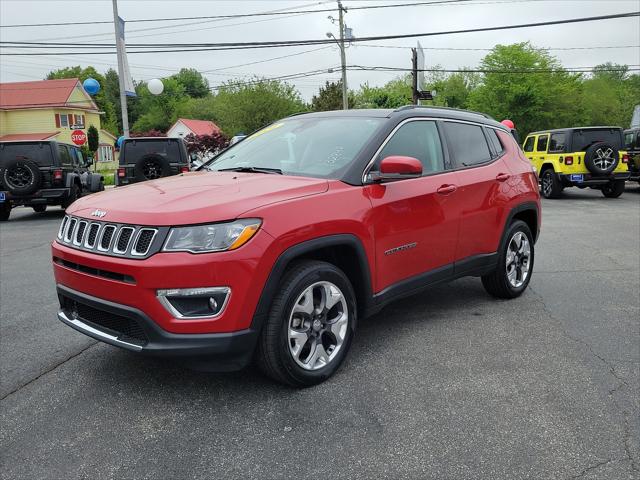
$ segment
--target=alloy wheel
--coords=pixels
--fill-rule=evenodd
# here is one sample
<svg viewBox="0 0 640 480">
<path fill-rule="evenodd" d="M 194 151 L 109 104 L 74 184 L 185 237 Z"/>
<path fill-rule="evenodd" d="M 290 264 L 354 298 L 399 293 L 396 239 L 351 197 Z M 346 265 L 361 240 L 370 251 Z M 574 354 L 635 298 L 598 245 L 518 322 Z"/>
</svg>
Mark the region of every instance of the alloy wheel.
<svg viewBox="0 0 640 480">
<path fill-rule="evenodd" d="M 161 177 L 161 167 L 155 162 L 151 161 L 145 163 L 143 169 L 143 174 L 148 180 L 156 179 Z"/>
<path fill-rule="evenodd" d="M 288 338 L 289 352 L 296 363 L 305 370 L 317 370 L 324 367 L 334 360 L 346 339 L 349 319 L 347 303 L 344 294 L 335 284 L 325 281 L 320 281 L 309 286 L 298 296 L 290 314 L 288 324 Z"/>
<path fill-rule="evenodd" d="M 552 194 L 553 186 L 553 179 L 550 173 L 545 173 L 542 180 L 542 187 L 544 196 L 547 197 L 551 195 Z"/>
<path fill-rule="evenodd" d="M 596 157 L 593 162 L 595 166 L 603 171 L 607 171 L 615 162 L 615 160 L 612 156 L 613 152 L 613 148 L 598 148 L 595 152 Z"/>
<path fill-rule="evenodd" d="M 7 183 L 14 188 L 22 188 L 30 184 L 33 180 L 33 174 L 31 170 L 25 167 L 20 165 L 16 165 L 15 167 L 8 170 L 6 176 Z"/>
<path fill-rule="evenodd" d="M 513 235 L 508 244 L 506 258 L 506 272 L 509 283 L 513 288 L 519 288 L 524 284 L 528 277 L 530 268 L 531 248 L 529 241 L 525 233 L 518 231 Z"/>
</svg>

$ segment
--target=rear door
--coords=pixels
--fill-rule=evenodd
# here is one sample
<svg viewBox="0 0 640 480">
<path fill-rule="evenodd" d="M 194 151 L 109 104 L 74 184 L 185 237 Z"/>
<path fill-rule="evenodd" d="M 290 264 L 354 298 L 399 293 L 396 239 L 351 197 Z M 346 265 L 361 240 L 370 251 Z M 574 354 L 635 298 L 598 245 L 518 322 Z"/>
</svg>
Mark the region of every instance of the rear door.
<svg viewBox="0 0 640 480">
<path fill-rule="evenodd" d="M 418 275 L 440 269 L 433 274 L 445 276 L 451 273 L 458 233 L 459 221 L 455 206 L 458 199 L 455 182 L 456 176 L 449 166 L 437 122 L 432 120 L 410 119 L 399 126 L 384 144 L 377 155 L 372 171 L 377 171 L 380 161 L 387 156 L 396 155 L 411 156 L 421 161 L 423 168 L 423 177 L 366 186 L 365 191 L 372 204 L 371 219 L 375 241 L 376 271 L 376 292 L 381 291 L 394 284 L 413 277 L 418 282 L 428 279 Z"/>
<path fill-rule="evenodd" d="M 548 162 L 547 153 L 550 135 L 547 133 L 538 135 L 536 141 L 535 146 L 535 150 L 533 155 L 535 164 L 539 172 L 543 165 Z"/>
<path fill-rule="evenodd" d="M 458 244 L 455 255 L 456 262 L 473 259 L 479 256 L 497 252 L 496 233 L 502 230 L 503 212 L 509 200 L 502 192 L 501 187 L 511 176 L 509 167 L 504 163 L 504 149 L 498 138 L 490 139 L 487 135 L 495 135 L 495 132 L 486 132 L 482 125 L 447 120 L 444 124 L 449 149 L 456 172 L 458 188 L 456 202 L 460 211 L 460 230 Z M 498 141 L 496 147 L 490 149 L 489 142 Z"/>
</svg>

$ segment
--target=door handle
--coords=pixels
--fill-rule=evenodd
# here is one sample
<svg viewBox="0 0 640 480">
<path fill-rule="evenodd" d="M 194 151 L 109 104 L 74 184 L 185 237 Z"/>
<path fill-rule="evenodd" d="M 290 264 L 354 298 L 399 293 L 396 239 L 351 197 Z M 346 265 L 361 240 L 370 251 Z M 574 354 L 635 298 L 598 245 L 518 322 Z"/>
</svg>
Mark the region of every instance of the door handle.
<svg viewBox="0 0 640 480">
<path fill-rule="evenodd" d="M 501 173 L 496 176 L 496 180 L 500 182 L 503 182 L 507 180 L 510 176 L 509 174 Z"/>
<path fill-rule="evenodd" d="M 443 185 L 437 189 L 437 193 L 439 194 L 446 195 L 450 194 L 456 191 L 457 187 L 454 185 Z"/>
</svg>

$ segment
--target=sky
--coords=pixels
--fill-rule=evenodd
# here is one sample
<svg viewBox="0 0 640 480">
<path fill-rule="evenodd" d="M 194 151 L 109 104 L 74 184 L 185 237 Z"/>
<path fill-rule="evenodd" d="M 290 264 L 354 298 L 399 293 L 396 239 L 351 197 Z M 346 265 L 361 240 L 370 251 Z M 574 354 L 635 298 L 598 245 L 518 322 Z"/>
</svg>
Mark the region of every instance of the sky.
<svg viewBox="0 0 640 480">
<path fill-rule="evenodd" d="M 493 32 L 471 33 L 412 39 L 383 40 L 351 45 L 346 50 L 347 64 L 411 68 L 411 48 L 419 40 L 425 52 L 427 66 L 438 65 L 448 69 L 476 66 L 494 45 L 530 41 L 536 47 L 582 49 L 549 51 L 567 67 L 590 67 L 607 61 L 640 66 L 640 22 L 634 18 Z M 179 43 L 273 41 L 278 40 L 325 39 L 328 31 L 338 35 L 338 27 L 327 16 L 337 17 L 337 2 L 331 1 L 291 0 L 287 1 L 257 0 L 118 0 L 119 15 L 126 20 L 239 14 L 280 10 L 288 11 L 335 8 L 335 12 L 245 18 L 144 23 L 127 23 L 126 32 L 127 43 Z M 640 0 L 473 0 L 472 2 L 346 11 L 345 22 L 356 37 L 453 30 L 640 11 Z M 216 86 L 229 79 L 246 80 L 256 75 L 271 77 L 334 67 L 335 72 L 290 81 L 307 101 L 326 80 L 339 80 L 340 53 L 337 45 L 320 45 L 246 50 L 179 53 L 129 54 L 128 58 L 134 80 L 147 80 L 171 75 L 184 66 L 204 71 L 211 85 Z M 113 20 L 112 0 L 39 0 L 0 0 L 0 25 L 105 20 Z M 88 52 L 75 56 L 0 56 L 0 82 L 43 79 L 50 70 L 75 65 L 94 65 L 100 72 L 116 66 L 116 55 L 95 55 Z M 0 42 L 31 41 L 76 42 L 87 45 L 114 42 L 113 24 L 94 25 L 0 28 Z M 397 72 L 348 71 L 348 87 L 355 88 L 362 84 L 381 85 L 397 76 Z M 343 0 L 344 7 L 413 3 L 417 0 Z M 252 65 L 239 65 L 302 52 L 315 51 Z M 3 48 L 2 53 L 43 52 L 36 50 Z"/>
</svg>

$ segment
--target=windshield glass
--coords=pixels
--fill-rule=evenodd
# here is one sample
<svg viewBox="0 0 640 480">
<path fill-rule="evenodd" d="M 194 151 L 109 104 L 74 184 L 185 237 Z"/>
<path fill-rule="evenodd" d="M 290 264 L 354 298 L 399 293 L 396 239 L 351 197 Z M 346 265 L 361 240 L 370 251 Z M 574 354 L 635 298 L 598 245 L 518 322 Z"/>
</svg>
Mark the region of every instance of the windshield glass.
<svg viewBox="0 0 640 480">
<path fill-rule="evenodd" d="M 13 159 L 24 160 L 29 160 L 34 162 L 40 166 L 49 166 L 53 165 L 53 156 L 51 151 L 51 147 L 49 143 L 35 143 L 31 144 L 23 143 L 12 144 L 8 143 L 0 143 L 0 166 Z"/>
<path fill-rule="evenodd" d="M 274 169 L 281 170 L 283 174 L 328 178 L 339 178 L 348 167 L 376 130 L 383 122 L 384 118 L 346 117 L 323 117 L 318 118 L 293 118 L 275 123 L 251 135 L 214 159 L 205 168 L 212 171 L 239 168 Z"/>
</svg>

